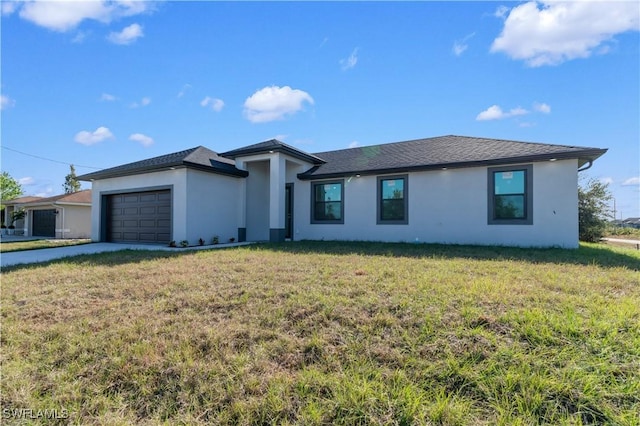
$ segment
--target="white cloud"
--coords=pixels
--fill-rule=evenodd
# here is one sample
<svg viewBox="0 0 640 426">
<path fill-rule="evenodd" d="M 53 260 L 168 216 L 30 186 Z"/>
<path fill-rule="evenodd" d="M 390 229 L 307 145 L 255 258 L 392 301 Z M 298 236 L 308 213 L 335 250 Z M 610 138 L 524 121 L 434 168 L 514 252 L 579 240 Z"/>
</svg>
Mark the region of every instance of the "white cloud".
<svg viewBox="0 0 640 426">
<path fill-rule="evenodd" d="M 142 28 L 139 24 L 135 23 L 131 25 L 126 27 L 122 31 L 118 32 L 111 32 L 107 38 L 111 42 L 115 44 L 123 45 L 127 45 L 132 43 L 137 39 L 144 36 Z"/>
<path fill-rule="evenodd" d="M 73 43 L 82 43 L 86 37 L 87 35 L 87 33 L 82 31 L 78 31 L 74 38 L 70 41 Z"/>
<path fill-rule="evenodd" d="M 613 184 L 614 181 L 612 177 L 603 177 L 599 179 L 601 183 L 606 184 L 604 185 L 609 185 Z"/>
<path fill-rule="evenodd" d="M 10 1 L 2 1 L 1 6 L 1 11 L 2 15 L 9 15 L 13 13 L 18 7 L 18 2 Z"/>
<path fill-rule="evenodd" d="M 42 191 L 38 192 L 35 193 L 34 196 L 39 197 L 49 197 L 53 196 L 53 187 L 49 186 L 46 185 L 42 186 Z"/>
<path fill-rule="evenodd" d="M 493 16 L 504 19 L 508 12 L 509 12 L 509 8 L 503 5 L 500 5 L 496 10 Z"/>
<path fill-rule="evenodd" d="M 153 10 L 155 6 L 153 2 L 124 0 L 120 1 L 107 1 L 103 0 L 97 1 L 56 1 L 32 1 L 16 2 L 11 12 L 19 8 L 20 17 L 35 24 L 55 31 L 66 32 L 76 27 L 83 21 L 87 19 L 96 20 L 104 23 L 108 23 L 117 18 L 131 16 Z M 3 1 L 3 13 L 5 13 L 5 6 Z M 13 6 L 7 6 L 7 11 Z"/>
<path fill-rule="evenodd" d="M 20 11 L 20 15 L 22 18 L 40 26 L 53 30 L 63 32 L 67 31 L 75 27 L 82 21 L 86 19 L 91 19 L 103 22 L 109 22 L 109 10 L 103 2 L 93 1 L 86 1 L 82 2 L 76 1 L 31 1 L 24 3 Z"/>
<path fill-rule="evenodd" d="M 76 134 L 74 140 L 78 143 L 88 146 L 96 144 L 105 140 L 115 138 L 111 132 L 107 127 L 101 126 L 93 132 L 85 131 L 81 131 Z"/>
<path fill-rule="evenodd" d="M 184 96 L 186 92 L 192 88 L 193 87 L 189 84 L 185 84 L 177 95 L 177 98 L 180 98 Z"/>
<path fill-rule="evenodd" d="M 475 32 L 466 36 L 461 40 L 455 40 L 452 50 L 455 56 L 461 56 L 464 51 L 466 51 L 468 47 L 467 41 L 474 36 L 475 36 Z"/>
<path fill-rule="evenodd" d="M 632 177 L 630 178 L 625 180 L 622 184 L 624 186 L 636 186 L 640 185 L 640 177 Z"/>
<path fill-rule="evenodd" d="M 504 22 L 504 26 L 500 36 L 495 39 L 491 47 L 491 52 L 503 52 L 515 60 L 523 60 L 530 66 L 556 65 L 569 60 L 589 57 L 594 51 L 604 55 L 608 50 L 607 42 L 611 41 L 616 34 L 640 30 L 640 3 L 620 1 L 575 1 L 567 2 L 546 0 L 541 2 L 532 1 L 516 6 L 510 10 Z M 499 9 L 496 15 L 506 15 L 506 11 Z"/>
<path fill-rule="evenodd" d="M 118 99 L 113 95 L 107 93 L 103 93 L 100 98 L 100 101 L 111 102 L 112 102 L 116 100 Z"/>
<path fill-rule="evenodd" d="M 147 97 L 143 97 L 140 101 L 141 102 L 134 102 L 130 105 L 128 106 L 131 108 L 136 108 L 148 106 L 151 102 L 151 98 Z"/>
<path fill-rule="evenodd" d="M 477 121 L 481 121 L 498 120 L 516 116 L 524 115 L 530 112 L 520 107 L 513 108 L 507 112 L 503 111 L 500 106 L 496 105 L 492 105 L 492 106 L 478 114 L 476 118 Z"/>
<path fill-rule="evenodd" d="M 26 186 L 31 185 L 35 183 L 35 179 L 32 177 L 26 176 L 28 177 L 25 177 L 18 179 L 18 184 Z"/>
<path fill-rule="evenodd" d="M 348 148 L 355 148 L 360 146 L 360 143 L 357 141 L 352 141 L 348 146 Z"/>
<path fill-rule="evenodd" d="M 541 113 L 548 114 L 551 112 L 551 108 L 548 104 L 544 103 L 539 103 L 535 102 L 533 105 L 534 110 Z"/>
<path fill-rule="evenodd" d="M 257 91 L 247 99 L 244 104 L 244 114 L 247 119 L 254 123 L 268 122 L 276 120 L 281 120 L 290 115 L 302 110 L 305 102 L 312 104 L 314 103 L 313 98 L 306 92 L 286 86 L 282 87 L 274 86 L 269 86 Z"/>
<path fill-rule="evenodd" d="M 457 56 L 461 56 L 464 51 L 468 48 L 468 45 L 455 41 L 452 50 L 455 55 Z"/>
<path fill-rule="evenodd" d="M 0 110 L 5 110 L 14 106 L 15 104 L 15 100 L 5 95 L 0 95 Z"/>
<path fill-rule="evenodd" d="M 142 146 L 147 147 L 151 146 L 154 142 L 154 140 L 150 137 L 140 133 L 136 133 L 129 136 L 129 140 L 137 142 L 139 142 Z"/>
<path fill-rule="evenodd" d="M 481 121 L 498 120 L 518 116 L 526 115 L 530 113 L 530 111 L 519 106 L 508 111 L 503 111 L 499 105 L 493 105 L 477 115 L 476 120 Z M 550 114 L 551 108 L 548 104 L 542 103 L 534 102 L 533 106 L 533 110 L 544 114 Z M 531 127 L 535 125 L 535 123 L 525 122 L 519 123 L 520 127 Z"/>
<path fill-rule="evenodd" d="M 223 100 L 206 96 L 200 103 L 201 106 L 204 107 L 210 106 L 213 111 L 219 112 L 223 109 L 224 105 L 225 105 Z"/>
<path fill-rule="evenodd" d="M 342 59 L 339 61 L 341 66 L 341 69 L 344 71 L 354 68 L 358 61 L 358 48 L 355 48 L 349 56 L 348 58 Z"/>
</svg>

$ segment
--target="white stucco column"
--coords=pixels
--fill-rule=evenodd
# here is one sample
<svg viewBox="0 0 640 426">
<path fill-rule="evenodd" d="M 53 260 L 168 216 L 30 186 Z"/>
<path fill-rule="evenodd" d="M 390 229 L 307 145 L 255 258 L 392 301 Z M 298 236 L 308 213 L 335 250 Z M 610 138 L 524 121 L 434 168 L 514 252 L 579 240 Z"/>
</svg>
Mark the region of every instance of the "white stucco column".
<svg viewBox="0 0 640 426">
<path fill-rule="evenodd" d="M 285 229 L 285 195 L 286 173 L 286 160 L 279 152 L 270 157 L 270 179 L 269 183 L 270 193 L 269 223 L 270 231 L 270 241 L 284 241 Z"/>
</svg>

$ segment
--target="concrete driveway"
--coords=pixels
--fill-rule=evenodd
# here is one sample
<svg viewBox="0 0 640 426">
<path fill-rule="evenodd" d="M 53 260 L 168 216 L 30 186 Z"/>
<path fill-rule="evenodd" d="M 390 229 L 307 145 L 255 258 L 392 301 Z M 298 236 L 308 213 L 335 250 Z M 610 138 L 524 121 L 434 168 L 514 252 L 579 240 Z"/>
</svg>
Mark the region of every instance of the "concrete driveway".
<svg viewBox="0 0 640 426">
<path fill-rule="evenodd" d="M 107 243 L 94 243 L 71 246 L 3 253 L 0 256 L 0 267 L 12 266 L 19 264 L 29 264 L 48 261 L 73 256 L 125 250 L 141 250 L 158 251 L 156 250 L 179 252 L 187 250 L 194 250 L 213 249 L 231 247 L 252 244 L 249 242 L 243 242 L 243 243 L 197 246 L 185 248 L 172 248 L 162 245 L 125 244 Z"/>
</svg>

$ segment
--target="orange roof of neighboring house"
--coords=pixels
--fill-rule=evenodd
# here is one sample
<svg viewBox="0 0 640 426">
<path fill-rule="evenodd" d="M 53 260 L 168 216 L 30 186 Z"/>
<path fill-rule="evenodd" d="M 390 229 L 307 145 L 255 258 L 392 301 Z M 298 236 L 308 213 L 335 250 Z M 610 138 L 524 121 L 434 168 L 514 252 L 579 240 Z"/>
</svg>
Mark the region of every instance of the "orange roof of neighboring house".
<svg viewBox="0 0 640 426">
<path fill-rule="evenodd" d="M 91 190 L 88 189 L 68 194 L 63 194 L 45 198 L 41 197 L 24 197 L 4 202 L 7 205 L 20 205 L 27 207 L 30 205 L 63 204 L 84 204 L 91 205 Z"/>
</svg>

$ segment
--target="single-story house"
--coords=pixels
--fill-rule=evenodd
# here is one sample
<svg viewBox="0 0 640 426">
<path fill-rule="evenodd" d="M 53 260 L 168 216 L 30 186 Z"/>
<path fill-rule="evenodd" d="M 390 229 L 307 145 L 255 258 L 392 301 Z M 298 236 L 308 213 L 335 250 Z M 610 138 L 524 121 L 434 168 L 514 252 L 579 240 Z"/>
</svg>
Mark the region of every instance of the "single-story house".
<svg viewBox="0 0 640 426">
<path fill-rule="evenodd" d="M 7 226 L 11 226 L 12 216 L 12 212 L 19 210 L 19 208 L 15 207 L 26 203 L 38 200 L 44 197 L 32 196 L 25 196 L 9 200 L 3 200 L 0 213 L 0 221 L 3 228 Z M 23 225 L 22 219 L 13 224 L 15 225 L 18 224 L 20 229 L 23 229 L 22 223 Z"/>
<path fill-rule="evenodd" d="M 92 239 L 98 241 L 163 243 L 186 240 L 193 246 L 201 238 L 208 242 L 216 235 L 222 243 L 232 238 L 239 241 L 330 240 L 354 240 L 524 246 L 554 246 L 574 248 L 578 246 L 578 172 L 589 167 L 606 149 L 458 136 L 444 136 L 316 153 L 307 153 L 277 140 L 270 140 L 219 154 L 203 146 L 78 176 L 82 180 L 91 181 L 93 190 Z"/>
<path fill-rule="evenodd" d="M 640 218 L 637 218 L 631 217 L 621 221 L 623 227 L 626 227 L 640 229 Z"/>
<path fill-rule="evenodd" d="M 91 212 L 92 190 L 83 190 L 77 192 L 49 197 L 33 197 L 29 196 L 1 202 L 5 206 L 4 213 L 4 218 L 11 218 L 13 212 L 22 210 L 26 212 L 24 218 L 15 222 L 15 234 L 19 235 L 58 238 L 89 238 L 91 234 Z"/>
</svg>

